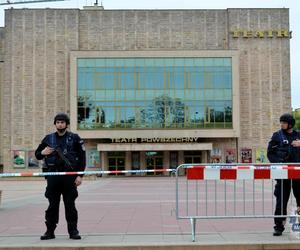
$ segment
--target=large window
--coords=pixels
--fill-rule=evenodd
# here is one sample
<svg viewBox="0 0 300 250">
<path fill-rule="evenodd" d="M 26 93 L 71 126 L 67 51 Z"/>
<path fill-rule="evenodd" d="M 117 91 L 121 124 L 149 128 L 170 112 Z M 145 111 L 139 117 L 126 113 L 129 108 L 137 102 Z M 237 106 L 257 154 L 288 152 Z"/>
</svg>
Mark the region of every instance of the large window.
<svg viewBox="0 0 300 250">
<path fill-rule="evenodd" d="M 77 79 L 78 129 L 118 129 L 125 128 L 143 129 L 194 128 L 232 128 L 232 58 L 180 58 L 77 58 Z"/>
</svg>

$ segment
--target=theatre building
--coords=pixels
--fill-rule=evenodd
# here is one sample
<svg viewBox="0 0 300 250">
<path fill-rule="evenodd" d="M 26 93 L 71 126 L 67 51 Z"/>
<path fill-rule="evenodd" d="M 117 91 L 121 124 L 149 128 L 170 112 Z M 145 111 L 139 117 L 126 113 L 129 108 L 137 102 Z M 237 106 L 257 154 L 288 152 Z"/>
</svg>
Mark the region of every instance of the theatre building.
<svg viewBox="0 0 300 250">
<path fill-rule="evenodd" d="M 174 168 L 183 163 L 230 162 L 266 162 L 266 146 L 273 132 L 278 129 L 280 114 L 291 111 L 290 56 L 290 41 L 292 34 L 289 28 L 289 9 L 263 9 L 179 10 L 106 10 L 98 6 L 81 9 L 10 9 L 5 11 L 5 27 L 0 30 L 1 34 L 1 95 L 1 158 L 5 171 L 36 171 L 40 164 L 34 157 L 34 151 L 44 136 L 54 130 L 53 118 L 57 112 L 67 112 L 71 119 L 71 130 L 85 139 L 87 154 L 87 169 L 122 170 Z"/>
</svg>

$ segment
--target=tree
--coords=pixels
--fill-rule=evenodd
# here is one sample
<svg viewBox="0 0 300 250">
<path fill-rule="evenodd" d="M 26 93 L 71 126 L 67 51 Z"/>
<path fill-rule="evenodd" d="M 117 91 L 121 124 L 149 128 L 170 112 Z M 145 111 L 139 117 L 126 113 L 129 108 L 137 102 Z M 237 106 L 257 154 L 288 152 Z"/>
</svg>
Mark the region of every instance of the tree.
<svg viewBox="0 0 300 250">
<path fill-rule="evenodd" d="M 147 126 L 152 127 L 159 127 L 161 128 L 172 127 L 174 123 L 177 124 L 184 123 L 184 105 L 179 98 L 172 98 L 166 95 L 161 95 L 161 96 L 154 98 L 151 103 L 147 108 L 141 110 L 140 115 L 141 113 L 141 123 Z"/>
<path fill-rule="evenodd" d="M 225 122 L 232 122 L 232 107 L 228 106 L 226 107 L 225 108 Z"/>
<path fill-rule="evenodd" d="M 90 102 L 90 97 L 88 96 L 78 96 L 77 102 L 78 112 L 78 118 L 77 116 L 78 121 L 77 122 L 79 123 L 84 122 L 89 119 L 90 115 L 92 109 L 94 109 L 94 105 L 93 104 L 91 100 Z"/>
<path fill-rule="evenodd" d="M 293 112 L 293 115 L 296 121 L 295 128 L 295 129 L 300 130 L 300 108 L 297 108 L 299 109 L 295 109 Z"/>
</svg>

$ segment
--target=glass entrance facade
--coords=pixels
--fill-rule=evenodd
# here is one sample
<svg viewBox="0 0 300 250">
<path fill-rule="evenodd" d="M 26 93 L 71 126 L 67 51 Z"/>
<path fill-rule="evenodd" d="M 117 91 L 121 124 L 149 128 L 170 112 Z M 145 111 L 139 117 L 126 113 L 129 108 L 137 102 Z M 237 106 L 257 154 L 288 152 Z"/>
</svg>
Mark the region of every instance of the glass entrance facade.
<svg viewBox="0 0 300 250">
<path fill-rule="evenodd" d="M 153 170 L 159 170 L 163 169 L 163 152 L 161 151 L 155 152 L 149 151 L 151 152 L 145 152 L 146 160 L 146 169 Z M 160 172 L 155 172 L 153 173 L 149 172 L 148 175 L 162 175 L 162 173 Z"/>
<path fill-rule="evenodd" d="M 125 170 L 125 152 L 108 152 L 108 170 L 111 171 L 120 171 Z M 114 175 L 124 175 L 123 173 L 119 173 L 117 174 L 111 174 Z"/>
<path fill-rule="evenodd" d="M 184 154 L 184 162 L 185 164 L 196 163 L 200 163 L 202 162 L 201 151 L 185 151 Z"/>
<path fill-rule="evenodd" d="M 102 164 L 100 167 L 101 170 L 118 171 L 125 170 L 129 172 L 125 173 L 119 173 L 113 172 L 108 175 L 121 175 L 132 176 L 130 175 L 144 176 L 148 175 L 151 176 L 156 175 L 160 176 L 172 174 L 168 171 L 164 171 L 164 169 L 176 169 L 179 165 L 184 164 L 189 164 L 196 163 L 196 164 L 208 162 L 207 156 L 209 155 L 210 150 L 184 151 L 171 151 L 165 150 L 167 151 L 116 151 L 100 152 L 102 159 Z M 153 172 L 143 172 L 143 170 L 157 170 Z M 131 170 L 137 170 L 134 174 Z"/>
<path fill-rule="evenodd" d="M 78 130 L 109 129 L 155 129 L 188 128 L 206 129 L 211 128 L 232 128 L 232 58 L 228 57 L 216 58 L 150 58 L 77 58 L 77 126 Z"/>
</svg>

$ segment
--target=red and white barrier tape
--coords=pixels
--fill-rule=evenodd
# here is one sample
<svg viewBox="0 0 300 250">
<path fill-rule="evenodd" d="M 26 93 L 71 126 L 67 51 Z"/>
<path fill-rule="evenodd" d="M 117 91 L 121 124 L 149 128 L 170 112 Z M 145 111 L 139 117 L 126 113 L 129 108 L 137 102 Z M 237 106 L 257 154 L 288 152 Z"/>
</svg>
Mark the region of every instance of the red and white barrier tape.
<svg viewBox="0 0 300 250">
<path fill-rule="evenodd" d="M 64 175 L 91 175 L 112 174 L 116 174 L 137 173 L 135 174 L 144 173 L 156 173 L 171 172 L 175 172 L 175 170 L 173 169 L 148 169 L 144 170 L 125 170 L 105 171 L 100 170 L 98 171 L 87 171 L 67 172 L 32 172 L 12 173 L 2 173 L 0 174 L 0 178 L 3 177 L 41 177 L 57 175 L 63 176 Z"/>
<path fill-rule="evenodd" d="M 208 165 L 203 164 L 201 165 L 183 164 L 182 166 L 187 169 L 187 179 L 192 180 L 230 180 L 263 179 L 300 179 L 300 164 L 258 164 L 248 165 L 228 164 L 218 165 L 214 164 Z M 102 170 L 96 171 L 87 171 L 65 172 L 32 172 L 10 173 L 1 173 L 0 177 L 41 177 L 57 175 L 91 175 L 120 174 L 133 173 L 137 174 L 146 173 L 156 173 L 171 172 L 175 173 L 176 169 L 148 169 L 144 170 L 122 170 L 106 171 Z"/>
<path fill-rule="evenodd" d="M 279 164 L 271 165 L 245 165 L 225 165 L 193 165 L 185 166 L 187 169 L 187 179 L 192 180 L 242 180 L 265 179 L 300 179 L 300 164 L 295 164 L 277 165 Z"/>
</svg>

